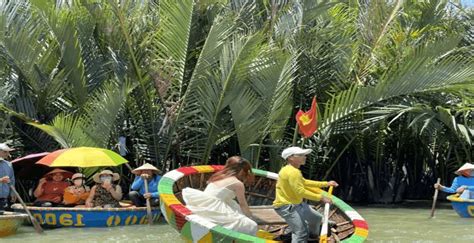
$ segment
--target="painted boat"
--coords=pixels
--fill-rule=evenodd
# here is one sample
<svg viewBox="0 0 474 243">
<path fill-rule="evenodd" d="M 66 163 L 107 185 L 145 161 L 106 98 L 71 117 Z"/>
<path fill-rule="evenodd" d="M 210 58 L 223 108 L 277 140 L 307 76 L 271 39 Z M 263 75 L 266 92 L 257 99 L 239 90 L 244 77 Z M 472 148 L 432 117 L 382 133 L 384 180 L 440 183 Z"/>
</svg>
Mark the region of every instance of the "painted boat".
<svg viewBox="0 0 474 243">
<path fill-rule="evenodd" d="M 46 207 L 26 206 L 41 225 L 49 228 L 66 227 L 106 227 L 121 226 L 143 224 L 147 224 L 148 222 L 146 207 L 109 208 L 82 208 L 60 207 Z M 154 207 L 152 209 L 153 221 L 157 222 L 161 214 L 160 208 Z M 15 204 L 11 207 L 16 211 L 24 211 L 23 206 L 19 204 Z"/>
<path fill-rule="evenodd" d="M 472 217 L 474 217 L 474 199 L 466 199 L 460 198 L 458 194 L 454 194 L 447 197 L 447 199 L 452 202 L 451 203 L 453 208 L 459 216 L 467 218 Z"/>
<path fill-rule="evenodd" d="M 0 216 L 0 237 L 3 237 L 11 235 L 16 233 L 17 229 L 21 226 L 24 221 L 24 220 L 28 218 L 28 215 L 26 214 L 11 212 L 4 212 L 4 214 Z"/>
<path fill-rule="evenodd" d="M 163 215 L 168 223 L 179 232 L 186 241 L 199 242 L 273 242 L 287 241 L 291 236 L 283 219 L 278 216 L 271 206 L 274 199 L 276 181 L 278 174 L 257 169 L 253 169 L 256 179 L 254 184 L 246 189 L 247 199 L 254 217 L 258 218 L 259 230 L 256 237 L 226 229 L 192 213 L 183 203 L 181 195 L 181 190 L 186 187 L 190 187 L 202 190 L 205 188 L 207 179 L 216 171 L 221 170 L 224 166 L 210 165 L 200 166 L 182 167 L 167 173 L 162 177 L 158 186 L 160 195 L 160 205 Z M 335 221 L 337 227 L 331 229 L 331 235 L 328 242 L 342 241 L 347 242 L 362 242 L 368 237 L 368 224 L 356 211 L 343 201 L 333 195 L 333 205 L 330 214 L 330 220 Z M 322 212 L 324 207 L 316 202 L 311 202 L 316 210 Z"/>
</svg>

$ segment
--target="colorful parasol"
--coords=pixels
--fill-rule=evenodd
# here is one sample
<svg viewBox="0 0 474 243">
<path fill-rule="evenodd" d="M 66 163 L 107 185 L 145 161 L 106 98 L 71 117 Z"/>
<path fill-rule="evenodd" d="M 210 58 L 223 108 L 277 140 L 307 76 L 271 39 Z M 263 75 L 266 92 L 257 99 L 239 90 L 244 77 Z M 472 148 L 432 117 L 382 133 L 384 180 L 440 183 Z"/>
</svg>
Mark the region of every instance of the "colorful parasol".
<svg viewBox="0 0 474 243">
<path fill-rule="evenodd" d="M 36 163 L 52 167 L 94 167 L 117 166 L 128 162 L 125 158 L 121 157 L 121 156 L 113 151 L 106 149 L 90 147 L 78 147 L 76 148 L 62 149 L 53 152 L 44 157 Z"/>
</svg>

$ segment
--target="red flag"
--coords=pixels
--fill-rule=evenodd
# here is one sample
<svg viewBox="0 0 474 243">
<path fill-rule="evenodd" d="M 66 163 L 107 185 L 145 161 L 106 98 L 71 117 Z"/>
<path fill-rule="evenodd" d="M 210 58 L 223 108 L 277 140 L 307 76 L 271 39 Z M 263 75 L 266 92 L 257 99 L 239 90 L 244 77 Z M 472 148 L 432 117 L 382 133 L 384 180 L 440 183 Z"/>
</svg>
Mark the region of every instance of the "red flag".
<svg viewBox="0 0 474 243">
<path fill-rule="evenodd" d="M 307 138 L 312 136 L 317 130 L 318 126 L 317 121 L 317 106 L 316 99 L 317 98 L 313 97 L 311 108 L 308 112 L 304 112 L 301 110 L 298 111 L 296 115 L 296 120 L 298 124 L 300 134 Z"/>
</svg>

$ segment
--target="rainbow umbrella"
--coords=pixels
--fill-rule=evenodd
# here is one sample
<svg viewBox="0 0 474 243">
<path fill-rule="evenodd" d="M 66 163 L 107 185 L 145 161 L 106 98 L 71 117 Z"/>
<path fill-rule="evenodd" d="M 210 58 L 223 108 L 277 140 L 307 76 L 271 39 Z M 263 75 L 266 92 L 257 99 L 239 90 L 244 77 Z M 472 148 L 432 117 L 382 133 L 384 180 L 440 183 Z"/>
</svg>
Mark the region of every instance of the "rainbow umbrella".
<svg viewBox="0 0 474 243">
<path fill-rule="evenodd" d="M 71 148 L 58 150 L 51 153 L 39 160 L 36 164 L 40 164 L 45 165 L 51 167 L 101 167 L 116 166 L 129 162 L 118 154 L 110 150 L 100 148 L 88 147 L 78 147 L 76 148 Z"/>
</svg>

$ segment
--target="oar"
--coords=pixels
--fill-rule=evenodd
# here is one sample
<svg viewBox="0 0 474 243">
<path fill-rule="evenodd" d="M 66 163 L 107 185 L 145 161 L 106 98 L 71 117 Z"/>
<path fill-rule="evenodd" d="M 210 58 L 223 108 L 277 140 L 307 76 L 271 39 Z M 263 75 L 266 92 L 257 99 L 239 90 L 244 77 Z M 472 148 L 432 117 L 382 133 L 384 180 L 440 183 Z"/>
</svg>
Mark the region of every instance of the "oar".
<svg viewBox="0 0 474 243">
<path fill-rule="evenodd" d="M 30 220 L 34 227 L 37 233 L 42 234 L 40 233 L 44 233 L 43 229 L 42 228 L 38 222 L 37 222 L 36 218 L 34 218 L 24 202 L 16 190 L 13 185 L 9 185 L 12 191 L 18 199 L 27 213 L 30 219 Z"/>
<path fill-rule="evenodd" d="M 326 203 L 325 206 L 324 210 L 324 214 L 323 223 L 320 235 L 320 243 L 327 243 L 328 241 L 328 225 L 329 217 L 330 203 Z M 332 193 L 333 189 L 333 185 L 332 187 L 331 185 L 328 191 L 328 197 L 331 198 Z"/>
<path fill-rule="evenodd" d="M 433 218 L 434 216 L 435 208 L 438 195 L 439 190 L 440 189 L 436 188 L 434 193 L 432 206 L 431 211 L 430 218 Z M 437 184 L 439 184 L 441 179 L 439 178 L 438 177 L 436 185 Z"/>
<path fill-rule="evenodd" d="M 148 224 L 151 225 L 152 225 L 153 217 L 151 207 L 150 198 L 146 198 L 147 215 L 148 219 Z M 148 193 L 148 181 L 145 177 L 144 179 L 145 191 L 145 193 Z"/>
</svg>

